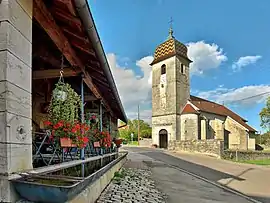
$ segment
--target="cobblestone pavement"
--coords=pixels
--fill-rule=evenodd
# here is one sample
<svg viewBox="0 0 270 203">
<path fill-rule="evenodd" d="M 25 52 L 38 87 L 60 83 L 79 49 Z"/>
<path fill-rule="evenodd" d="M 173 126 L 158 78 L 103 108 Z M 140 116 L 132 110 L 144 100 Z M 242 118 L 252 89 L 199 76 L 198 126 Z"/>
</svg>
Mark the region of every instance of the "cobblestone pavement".
<svg viewBox="0 0 270 203">
<path fill-rule="evenodd" d="M 166 196 L 156 189 L 154 181 L 150 179 L 151 174 L 151 170 L 145 169 L 123 168 L 118 175 L 116 175 L 114 179 L 104 191 L 101 195 L 97 202 L 98 203 L 115 203 L 119 202 L 128 203 L 165 203 Z"/>
</svg>

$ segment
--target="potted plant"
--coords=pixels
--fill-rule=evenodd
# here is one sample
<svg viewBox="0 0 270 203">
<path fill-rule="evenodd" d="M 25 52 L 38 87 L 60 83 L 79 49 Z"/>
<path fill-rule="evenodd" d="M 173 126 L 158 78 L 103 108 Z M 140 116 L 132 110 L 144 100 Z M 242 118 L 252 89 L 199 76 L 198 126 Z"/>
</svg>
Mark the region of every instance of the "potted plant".
<svg viewBox="0 0 270 203">
<path fill-rule="evenodd" d="M 72 89 L 70 85 L 59 80 L 59 81 L 56 85 L 55 89 L 53 91 L 53 95 L 49 107 L 49 119 L 50 120 L 46 121 L 45 125 L 52 130 L 52 136 L 59 138 L 59 142 L 61 147 L 72 147 L 79 146 L 83 148 L 84 144 L 78 144 L 86 141 L 85 134 L 85 128 L 86 124 L 82 124 L 78 122 L 78 113 L 81 106 L 81 100 L 79 95 Z"/>
<path fill-rule="evenodd" d="M 120 147 L 122 143 L 122 139 L 115 139 L 114 142 L 116 145 L 118 149 Z"/>
</svg>

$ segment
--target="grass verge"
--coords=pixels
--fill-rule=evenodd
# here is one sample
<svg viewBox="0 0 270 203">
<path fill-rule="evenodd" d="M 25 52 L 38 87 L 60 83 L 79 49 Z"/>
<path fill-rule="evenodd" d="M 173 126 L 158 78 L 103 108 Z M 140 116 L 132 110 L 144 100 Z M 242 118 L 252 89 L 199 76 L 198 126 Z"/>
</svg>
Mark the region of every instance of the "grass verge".
<svg viewBox="0 0 270 203">
<path fill-rule="evenodd" d="M 270 159 L 265 159 L 261 160 L 241 160 L 237 162 L 250 164 L 261 165 L 270 165 Z"/>
</svg>

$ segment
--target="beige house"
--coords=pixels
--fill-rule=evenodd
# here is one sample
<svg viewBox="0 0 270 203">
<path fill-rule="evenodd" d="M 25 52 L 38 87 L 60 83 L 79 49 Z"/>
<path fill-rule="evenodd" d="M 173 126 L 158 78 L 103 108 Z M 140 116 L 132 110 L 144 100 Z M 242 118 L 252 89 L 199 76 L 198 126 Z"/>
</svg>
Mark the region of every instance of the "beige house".
<svg viewBox="0 0 270 203">
<path fill-rule="evenodd" d="M 152 64 L 152 142 L 162 148 L 167 148 L 168 144 L 171 140 L 198 140 L 215 139 L 224 140 L 224 149 L 238 149 L 242 150 L 255 149 L 255 139 L 251 139 L 250 135 L 256 133 L 255 129 L 248 125 L 246 120 L 224 106 L 201 98 L 190 95 L 190 85 L 189 66 L 192 62 L 187 55 L 187 47 L 183 44 L 174 38 L 172 30 L 170 30 L 170 34 L 168 40 L 161 44 L 156 48 Z"/>
</svg>

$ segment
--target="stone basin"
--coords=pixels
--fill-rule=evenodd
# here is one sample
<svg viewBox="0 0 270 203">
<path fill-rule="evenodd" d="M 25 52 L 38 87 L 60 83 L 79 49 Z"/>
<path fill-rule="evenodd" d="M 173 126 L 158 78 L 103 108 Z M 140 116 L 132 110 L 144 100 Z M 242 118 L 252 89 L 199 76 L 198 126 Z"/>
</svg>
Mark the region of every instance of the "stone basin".
<svg viewBox="0 0 270 203">
<path fill-rule="evenodd" d="M 65 170 L 61 168 L 56 170 L 43 173 L 39 174 L 34 174 L 26 175 L 16 179 L 11 180 L 16 190 L 23 199 L 34 202 L 60 203 L 66 202 L 72 199 L 83 191 L 87 187 L 103 175 L 116 164 L 120 161 L 127 156 L 127 153 L 119 153 L 116 158 L 105 165 L 101 167 L 94 172 L 83 177 L 81 175 L 75 176 L 76 175 L 69 176 L 66 174 L 57 173 Z M 73 166 L 69 168 L 64 169 L 80 168 L 84 163 L 84 169 L 91 165 L 91 161 L 94 161 L 90 159 L 81 161 L 82 163 Z M 102 160 L 102 155 L 101 158 L 96 160 Z M 106 157 L 110 157 L 107 154 Z"/>
</svg>

